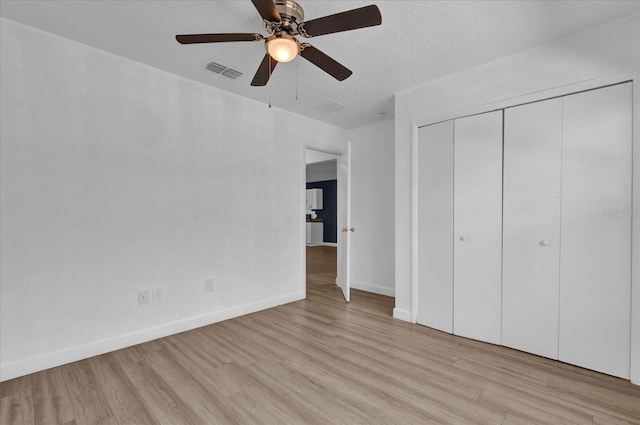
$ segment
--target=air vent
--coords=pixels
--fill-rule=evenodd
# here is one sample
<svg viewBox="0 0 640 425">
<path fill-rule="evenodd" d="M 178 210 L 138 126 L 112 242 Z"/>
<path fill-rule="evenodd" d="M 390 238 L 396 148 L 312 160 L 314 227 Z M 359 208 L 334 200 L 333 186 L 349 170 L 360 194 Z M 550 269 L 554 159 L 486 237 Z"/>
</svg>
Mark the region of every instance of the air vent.
<svg viewBox="0 0 640 425">
<path fill-rule="evenodd" d="M 227 68 L 226 70 L 222 72 L 222 76 L 223 75 L 230 78 L 235 79 L 243 75 L 242 73 L 238 71 L 233 69 Z"/>
<path fill-rule="evenodd" d="M 224 66 L 214 62 L 210 62 L 205 65 L 206 69 L 216 73 L 220 74 L 228 68 Z"/>
<path fill-rule="evenodd" d="M 328 100 L 313 106 L 313 108 L 322 112 L 327 113 L 331 113 L 346 108 L 347 106 L 336 101 L 332 100 Z"/>
<path fill-rule="evenodd" d="M 205 65 L 206 69 L 215 73 L 220 74 L 224 76 L 232 79 L 236 79 L 242 75 L 243 73 L 220 64 L 215 62 L 210 62 Z"/>
</svg>

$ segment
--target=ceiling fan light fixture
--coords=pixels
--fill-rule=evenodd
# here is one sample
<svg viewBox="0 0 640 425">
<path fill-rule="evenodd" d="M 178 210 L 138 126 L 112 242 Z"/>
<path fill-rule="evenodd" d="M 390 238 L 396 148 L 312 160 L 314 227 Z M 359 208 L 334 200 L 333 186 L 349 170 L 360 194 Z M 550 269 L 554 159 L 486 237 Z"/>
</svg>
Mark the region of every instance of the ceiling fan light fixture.
<svg viewBox="0 0 640 425">
<path fill-rule="evenodd" d="M 304 11 L 295 0 L 251 0 L 262 20 L 263 26 L 270 36 L 265 37 L 258 33 L 222 33 L 200 34 L 176 34 L 176 40 L 181 44 L 239 42 L 252 42 L 263 41 L 266 52 L 251 82 L 251 86 L 266 86 L 273 71 L 280 62 L 289 62 L 299 55 L 340 82 L 352 75 L 352 71 L 318 49 L 307 43 L 300 43 L 296 36 L 308 38 L 381 25 L 382 19 L 379 9 L 375 4 L 345 11 L 307 21 L 304 20 Z"/>
<path fill-rule="evenodd" d="M 292 37 L 280 36 L 275 36 L 267 40 L 266 47 L 269 54 L 276 62 L 289 62 L 295 58 L 299 53 L 300 50 L 298 42 Z"/>
</svg>

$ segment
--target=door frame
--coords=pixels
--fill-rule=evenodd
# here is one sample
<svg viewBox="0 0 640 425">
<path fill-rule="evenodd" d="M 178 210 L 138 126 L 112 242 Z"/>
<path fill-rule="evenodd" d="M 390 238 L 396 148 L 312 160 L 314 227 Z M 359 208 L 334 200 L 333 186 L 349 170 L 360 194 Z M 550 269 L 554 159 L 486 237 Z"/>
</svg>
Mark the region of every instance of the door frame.
<svg viewBox="0 0 640 425">
<path fill-rule="evenodd" d="M 311 150 L 336 156 L 336 160 L 337 200 L 337 227 L 338 231 L 343 227 L 348 226 L 348 223 L 343 223 L 342 216 L 343 207 L 345 207 L 341 201 L 344 191 L 342 183 L 345 177 L 343 173 L 341 164 L 344 156 L 347 152 L 329 149 L 308 144 L 304 144 L 302 152 L 302 162 L 303 176 L 302 189 L 303 199 L 306 199 L 306 154 L 307 150 Z M 303 267 L 302 272 L 303 292 L 306 299 L 306 271 L 307 267 L 306 260 L 306 211 L 303 206 L 301 216 L 303 219 L 301 223 L 302 229 L 302 245 L 303 249 L 301 250 Z M 341 262 L 341 254 L 343 249 L 338 238 L 337 251 L 336 284 L 339 287 L 338 278 Z M 346 273 L 349 274 L 349 269 L 346 267 Z"/>
</svg>

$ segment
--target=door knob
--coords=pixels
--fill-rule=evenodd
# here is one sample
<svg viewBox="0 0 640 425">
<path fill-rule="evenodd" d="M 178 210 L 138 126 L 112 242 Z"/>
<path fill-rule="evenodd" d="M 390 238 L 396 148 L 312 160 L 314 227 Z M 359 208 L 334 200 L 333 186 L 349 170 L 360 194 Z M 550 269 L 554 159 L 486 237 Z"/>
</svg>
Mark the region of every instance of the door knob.
<svg viewBox="0 0 640 425">
<path fill-rule="evenodd" d="M 349 230 L 352 232 L 355 232 L 355 228 L 353 227 L 352 226 Z"/>
<path fill-rule="evenodd" d="M 346 227 L 344 227 L 340 230 L 343 232 L 348 232 L 348 228 Z"/>
</svg>

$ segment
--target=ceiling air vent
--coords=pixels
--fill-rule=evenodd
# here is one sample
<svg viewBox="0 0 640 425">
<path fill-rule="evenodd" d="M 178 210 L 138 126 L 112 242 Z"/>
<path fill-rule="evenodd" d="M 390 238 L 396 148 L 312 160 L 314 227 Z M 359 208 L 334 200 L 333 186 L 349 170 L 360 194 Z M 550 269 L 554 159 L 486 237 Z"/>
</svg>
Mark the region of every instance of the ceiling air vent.
<svg viewBox="0 0 640 425">
<path fill-rule="evenodd" d="M 242 73 L 238 71 L 233 69 L 227 68 L 226 70 L 222 72 L 222 76 L 223 75 L 230 78 L 235 79 L 243 75 Z"/>
<path fill-rule="evenodd" d="M 313 108 L 322 112 L 327 113 L 331 113 L 346 108 L 347 106 L 336 101 L 332 100 L 328 100 L 313 106 Z"/>
<path fill-rule="evenodd" d="M 210 62 L 205 65 L 206 69 L 215 73 L 220 74 L 224 76 L 232 79 L 236 79 L 244 74 L 236 70 L 227 67 L 218 63 L 214 62 Z"/>
</svg>

